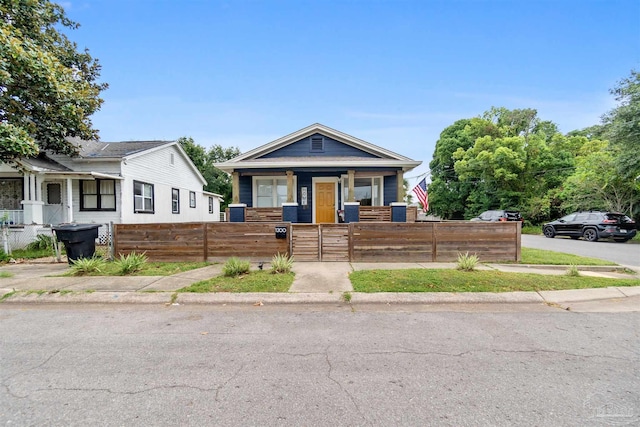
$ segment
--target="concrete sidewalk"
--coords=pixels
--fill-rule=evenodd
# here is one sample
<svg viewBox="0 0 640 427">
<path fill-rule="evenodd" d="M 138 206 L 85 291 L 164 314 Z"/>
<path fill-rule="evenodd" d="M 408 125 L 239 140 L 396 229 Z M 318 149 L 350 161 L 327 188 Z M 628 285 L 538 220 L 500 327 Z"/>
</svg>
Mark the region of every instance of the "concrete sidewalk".
<svg viewBox="0 0 640 427">
<path fill-rule="evenodd" d="M 8 303 L 37 302 L 42 303 L 61 303 L 81 302 L 106 303 L 110 302 L 164 304 L 174 303 L 195 304 L 214 304 L 295 303 L 300 304 L 344 302 L 344 292 L 350 292 L 350 303 L 417 304 L 462 303 L 561 303 L 640 296 L 640 287 L 611 287 L 607 288 L 555 291 L 497 293 L 354 293 L 349 278 L 350 272 L 372 269 L 447 268 L 456 268 L 456 263 L 359 263 L 337 262 L 294 262 L 295 279 L 288 293 L 223 293 L 201 294 L 181 293 L 174 295 L 176 290 L 221 274 L 222 264 L 217 264 L 171 276 L 91 277 L 55 277 L 68 271 L 68 265 L 59 263 L 13 264 L 3 266 L 0 271 L 11 273 L 12 277 L 0 278 L 0 295 L 13 294 L 3 302 Z M 481 264 L 478 269 L 505 271 L 510 272 L 562 275 L 566 273 L 567 266 L 516 265 L 512 264 Z M 637 272 L 635 276 L 622 272 L 624 267 L 586 267 L 579 267 L 581 275 L 615 278 L 640 278 Z"/>
</svg>

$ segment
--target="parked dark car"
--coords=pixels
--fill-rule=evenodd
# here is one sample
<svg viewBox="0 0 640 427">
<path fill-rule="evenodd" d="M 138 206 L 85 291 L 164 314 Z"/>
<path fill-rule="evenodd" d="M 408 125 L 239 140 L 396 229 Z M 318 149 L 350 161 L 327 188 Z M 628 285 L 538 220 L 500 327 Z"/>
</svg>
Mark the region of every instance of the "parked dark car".
<svg viewBox="0 0 640 427">
<path fill-rule="evenodd" d="M 489 221 L 493 222 L 514 221 L 524 221 L 521 215 L 518 211 L 508 210 L 490 210 L 482 213 L 477 217 L 471 219 L 471 221 Z"/>
<path fill-rule="evenodd" d="M 598 239 L 611 238 L 615 241 L 620 242 L 625 242 L 635 236 L 637 232 L 635 222 L 625 215 L 621 213 L 610 212 L 588 211 L 590 212 L 578 212 L 572 213 L 561 218 L 543 225 L 543 232 L 546 237 L 552 238 L 556 236 L 569 236 L 573 239 L 577 239 L 581 237 L 585 240 L 590 241 L 597 241 Z"/>
</svg>

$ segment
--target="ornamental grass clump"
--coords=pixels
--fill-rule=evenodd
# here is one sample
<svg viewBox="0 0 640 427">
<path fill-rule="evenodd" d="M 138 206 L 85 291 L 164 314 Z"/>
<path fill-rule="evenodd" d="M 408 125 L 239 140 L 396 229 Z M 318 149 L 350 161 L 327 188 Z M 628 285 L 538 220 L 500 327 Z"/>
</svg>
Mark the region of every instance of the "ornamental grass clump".
<svg viewBox="0 0 640 427">
<path fill-rule="evenodd" d="M 105 266 L 105 262 L 102 258 L 94 257 L 89 258 L 80 258 L 72 261 L 71 268 L 71 273 L 75 276 L 80 276 L 95 273 L 100 273 Z"/>
<path fill-rule="evenodd" d="M 232 257 L 226 261 L 223 267 L 223 272 L 224 276 L 229 277 L 234 277 L 249 273 L 250 269 L 250 261 L 241 260 L 236 257 Z"/>
<path fill-rule="evenodd" d="M 567 269 L 566 274 L 567 276 L 574 277 L 579 277 L 580 275 L 580 273 L 577 266 L 575 264 L 571 264 Z"/>
<path fill-rule="evenodd" d="M 134 273 L 138 271 L 142 270 L 148 261 L 148 259 L 145 253 L 140 254 L 135 252 L 131 252 L 130 254 L 126 255 L 120 254 L 120 258 L 114 261 L 115 265 L 116 264 L 118 272 L 122 275 L 126 275 Z"/>
<path fill-rule="evenodd" d="M 458 254 L 457 265 L 457 269 L 463 271 L 474 271 L 478 262 L 479 262 L 479 258 L 476 254 L 471 255 L 467 252 L 463 254 L 461 253 Z"/>
<path fill-rule="evenodd" d="M 294 260 L 293 256 L 289 256 L 288 253 L 282 254 L 278 253 L 273 256 L 271 263 L 271 272 L 275 274 L 282 274 L 289 273 L 292 268 Z"/>
</svg>

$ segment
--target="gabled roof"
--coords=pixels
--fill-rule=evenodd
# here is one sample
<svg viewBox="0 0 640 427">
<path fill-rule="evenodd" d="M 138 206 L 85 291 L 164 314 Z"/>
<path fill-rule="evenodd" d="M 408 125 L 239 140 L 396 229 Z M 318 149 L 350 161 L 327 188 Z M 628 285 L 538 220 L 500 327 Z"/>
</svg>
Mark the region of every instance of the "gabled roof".
<svg viewBox="0 0 640 427">
<path fill-rule="evenodd" d="M 79 155 L 71 158 L 71 168 L 64 166 L 52 159 L 45 153 L 40 153 L 36 158 L 22 158 L 17 162 L 28 170 L 70 177 L 77 176 L 90 176 L 114 179 L 123 179 L 119 176 L 103 173 L 98 170 L 89 172 L 85 171 L 74 171 L 73 166 L 73 160 L 86 161 L 115 161 L 120 162 L 172 146 L 176 148 L 187 161 L 191 169 L 201 182 L 206 186 L 206 181 L 200 172 L 190 159 L 188 155 L 177 141 L 136 141 L 114 142 L 104 142 L 93 140 L 89 141 L 72 138 L 67 140 L 78 147 Z"/>
<path fill-rule="evenodd" d="M 409 158 L 321 124 L 316 123 L 249 151 L 225 162 L 215 164 L 214 166 L 226 172 L 231 172 L 236 169 L 251 168 L 338 167 L 400 167 L 407 171 L 416 167 L 422 163 Z M 321 134 L 342 143 L 354 147 L 375 157 L 331 157 L 327 156 L 319 157 L 280 157 L 260 158 L 266 155 L 317 133 Z"/>
</svg>

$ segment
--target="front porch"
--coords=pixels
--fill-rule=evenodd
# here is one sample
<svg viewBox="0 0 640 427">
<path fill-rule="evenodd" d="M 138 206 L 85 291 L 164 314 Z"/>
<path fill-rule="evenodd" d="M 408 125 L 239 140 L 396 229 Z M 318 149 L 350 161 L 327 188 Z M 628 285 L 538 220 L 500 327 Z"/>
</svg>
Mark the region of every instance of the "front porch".
<svg viewBox="0 0 640 427">
<path fill-rule="evenodd" d="M 285 208 L 265 208 L 245 207 L 245 217 L 244 222 L 266 222 L 283 221 L 284 216 L 283 212 Z M 392 222 L 392 206 L 358 206 L 358 210 L 359 222 Z M 408 206 L 406 209 L 406 222 L 416 222 L 418 213 L 416 206 Z M 229 209 L 226 209 L 226 218 L 230 218 Z M 339 218 L 341 213 L 338 212 L 339 222 L 345 222 Z"/>
</svg>

